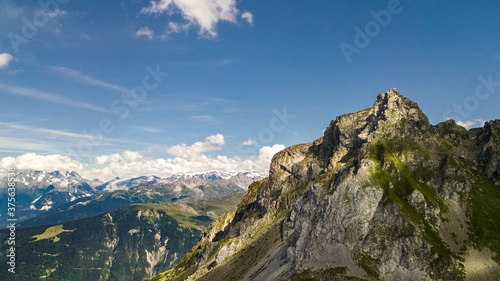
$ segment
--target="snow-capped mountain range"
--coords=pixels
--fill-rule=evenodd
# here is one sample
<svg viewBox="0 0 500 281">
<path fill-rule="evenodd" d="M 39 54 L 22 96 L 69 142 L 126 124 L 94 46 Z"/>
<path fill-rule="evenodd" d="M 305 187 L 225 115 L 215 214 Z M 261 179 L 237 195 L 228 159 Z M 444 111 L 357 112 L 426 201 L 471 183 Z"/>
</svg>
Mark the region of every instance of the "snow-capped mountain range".
<svg viewBox="0 0 500 281">
<path fill-rule="evenodd" d="M 74 171 L 62 173 L 58 171 L 50 172 L 29 170 L 19 172 L 16 178 L 16 188 L 23 190 L 43 190 L 49 188 L 56 191 L 64 191 L 72 193 L 103 191 L 124 190 L 142 184 L 156 185 L 174 182 L 178 180 L 184 180 L 199 179 L 204 181 L 223 180 L 227 180 L 234 183 L 244 189 L 247 189 L 248 185 L 254 181 L 262 179 L 266 176 L 255 172 L 221 172 L 215 171 L 202 173 L 181 175 L 176 174 L 168 177 L 160 177 L 153 175 L 139 177 L 127 179 L 116 178 L 106 182 L 97 179 L 89 180 L 84 178 Z M 4 193 L 7 186 L 7 176 L 0 180 L 0 193 Z"/>
<path fill-rule="evenodd" d="M 84 197 L 89 197 L 99 193 L 114 192 L 114 191 L 136 189 L 142 185 L 164 187 L 170 187 L 174 186 L 176 189 L 187 188 L 202 186 L 208 182 L 219 181 L 234 185 L 246 190 L 251 183 L 266 177 L 260 173 L 244 172 L 235 172 L 231 173 L 221 172 L 212 172 L 184 175 L 174 175 L 164 178 L 152 175 L 139 177 L 128 179 L 122 179 L 116 178 L 106 182 L 97 179 L 91 180 L 86 179 L 75 172 L 61 172 L 57 171 L 51 172 L 26 170 L 28 171 L 19 171 L 16 177 L 16 204 L 17 216 L 19 220 L 23 220 L 28 219 L 50 210 Z M 0 180 L 0 204 L 7 205 L 7 188 L 8 178 L 5 177 Z"/>
<path fill-rule="evenodd" d="M 96 179 L 94 180 L 89 180 L 85 179 L 75 172 L 68 172 L 62 173 L 58 171 L 51 172 L 27 170 L 18 172 L 16 179 L 16 188 L 19 189 L 26 190 L 45 189 L 50 187 L 57 191 L 65 191 L 75 193 L 82 191 L 82 185 L 85 184 L 83 189 L 88 192 L 92 192 L 93 188 L 104 183 L 104 182 Z M 5 177 L 0 180 L 0 190 L 1 190 L 7 187 L 8 178 Z M 90 187 L 90 190 L 86 187 Z"/>
<path fill-rule="evenodd" d="M 196 180 L 206 181 L 225 180 L 229 181 L 246 190 L 251 183 L 257 180 L 264 178 L 265 176 L 261 174 L 252 172 L 219 172 L 215 171 L 203 173 L 182 175 L 174 175 L 164 178 L 152 175 L 148 176 L 144 176 L 128 179 L 124 179 L 116 178 L 94 188 L 99 191 L 103 191 L 126 190 L 141 184 L 158 185 L 175 182 L 178 181 L 186 183 Z"/>
</svg>

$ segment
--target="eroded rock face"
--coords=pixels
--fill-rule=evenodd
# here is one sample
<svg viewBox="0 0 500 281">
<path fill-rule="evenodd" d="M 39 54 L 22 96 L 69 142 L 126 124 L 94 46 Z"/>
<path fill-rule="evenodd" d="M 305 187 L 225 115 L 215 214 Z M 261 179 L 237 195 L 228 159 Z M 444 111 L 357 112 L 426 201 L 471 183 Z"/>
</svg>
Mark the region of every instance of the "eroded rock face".
<svg viewBox="0 0 500 281">
<path fill-rule="evenodd" d="M 310 278 L 318 280 L 494 280 L 500 276 L 500 221 L 500 165 L 500 120 L 487 122 L 483 128 L 467 131 L 452 120 L 433 126 L 415 103 L 399 95 L 395 88 L 379 95 L 372 108 L 337 117 L 326 130 L 323 137 L 311 143 L 292 146 L 276 154 L 272 160 L 269 178 L 250 185 L 236 212 L 230 215 L 230 222 L 214 221 L 198 244 L 175 269 L 157 277 L 158 280 L 299 280 Z M 490 260 L 487 269 L 480 273 L 469 259 L 478 253 Z"/>
</svg>

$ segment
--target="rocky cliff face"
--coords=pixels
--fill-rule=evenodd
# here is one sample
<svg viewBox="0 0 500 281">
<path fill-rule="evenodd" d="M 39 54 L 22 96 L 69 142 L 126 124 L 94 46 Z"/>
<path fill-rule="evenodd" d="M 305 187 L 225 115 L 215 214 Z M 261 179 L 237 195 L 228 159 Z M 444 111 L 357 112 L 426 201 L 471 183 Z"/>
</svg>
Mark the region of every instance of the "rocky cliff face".
<svg viewBox="0 0 500 281">
<path fill-rule="evenodd" d="M 290 147 L 276 154 L 272 161 L 269 177 L 251 185 L 236 210 L 214 221 L 206 230 L 203 237 L 175 268 L 158 276 L 153 280 L 500 280 L 500 274 L 500 120 L 490 121 L 481 128 L 467 131 L 452 120 L 433 126 L 415 103 L 401 96 L 395 89 L 379 95 L 372 108 L 337 117 L 326 130 L 323 137 L 313 142 Z"/>
</svg>

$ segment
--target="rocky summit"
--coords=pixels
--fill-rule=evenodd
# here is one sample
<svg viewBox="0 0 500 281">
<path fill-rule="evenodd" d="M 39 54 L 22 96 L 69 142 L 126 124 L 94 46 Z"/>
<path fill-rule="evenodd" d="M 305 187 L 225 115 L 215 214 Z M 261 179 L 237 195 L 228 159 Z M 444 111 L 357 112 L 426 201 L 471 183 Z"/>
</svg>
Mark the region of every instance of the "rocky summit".
<svg viewBox="0 0 500 281">
<path fill-rule="evenodd" d="M 416 103 L 400 95 L 395 88 L 378 95 L 373 107 L 354 113 L 340 116 L 332 121 L 322 137 L 313 142 L 290 147 L 276 154 L 271 163 L 269 177 L 251 184 L 235 211 L 222 216 L 211 223 L 197 244 L 176 267 L 151 279 L 154 280 L 500 280 L 500 120 L 486 122 L 482 128 L 467 130 L 450 120 L 433 126 Z"/>
</svg>

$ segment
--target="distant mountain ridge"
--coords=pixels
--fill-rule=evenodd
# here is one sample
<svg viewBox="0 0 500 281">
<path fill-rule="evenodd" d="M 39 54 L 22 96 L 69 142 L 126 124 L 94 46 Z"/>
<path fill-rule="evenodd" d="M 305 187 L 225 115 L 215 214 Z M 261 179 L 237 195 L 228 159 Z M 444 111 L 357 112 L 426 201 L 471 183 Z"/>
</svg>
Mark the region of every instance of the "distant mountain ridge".
<svg viewBox="0 0 500 281">
<path fill-rule="evenodd" d="M 65 191 L 73 193 L 77 193 L 85 191 L 89 191 L 87 186 L 93 188 L 104 183 L 104 181 L 96 180 L 89 180 L 84 178 L 75 172 L 64 172 L 64 173 L 57 171 L 49 172 L 41 171 L 28 170 L 17 172 L 16 179 L 16 188 L 24 192 L 34 192 L 38 189 L 42 190 L 52 186 L 52 189 L 56 191 Z M 7 186 L 7 177 L 0 178 L 0 192 L 4 192 L 4 190 Z M 85 189 L 80 187 L 85 184 Z"/>
<path fill-rule="evenodd" d="M 96 214 L 113 211 L 120 207 L 130 203 L 160 203 L 189 197 L 192 201 L 215 198 L 244 190 L 254 181 L 265 177 L 257 173 L 249 173 L 236 172 L 232 173 L 216 172 L 211 172 L 187 175 L 174 175 L 164 178 L 153 176 L 146 176 L 127 179 L 116 178 L 107 182 L 101 181 L 96 179 L 90 180 L 84 178 L 75 172 L 69 172 L 19 171 L 16 178 L 16 191 L 17 195 L 16 214 L 19 223 L 43 214 L 48 211 L 73 202 L 82 204 L 97 194 L 106 193 L 123 190 L 133 190 L 130 194 L 105 195 L 107 199 L 111 199 L 116 203 L 106 207 L 102 202 L 101 207 L 89 213 Z M 158 193 L 155 200 L 148 197 L 137 190 L 138 185 L 150 190 L 154 186 L 163 186 L 167 189 L 159 189 L 154 192 Z M 0 204 L 7 205 L 7 176 L 0 180 Z M 215 194 L 207 196 L 201 195 L 205 191 L 194 188 L 216 181 L 226 181 L 209 186 L 215 187 Z M 75 215 L 68 215 L 67 219 L 73 220 L 82 217 L 73 213 Z M 1 222 L 0 227 L 5 227 L 7 222 Z M 132 193 L 137 195 L 134 200 Z M 116 198 L 122 196 L 123 200 Z M 0 213 L 0 218 L 4 214 Z"/>
<path fill-rule="evenodd" d="M 58 171 L 51 172 L 37 171 L 18 171 L 16 178 L 16 216 L 19 222 L 66 203 L 95 194 L 94 187 L 104 183 L 97 180 L 89 180 L 82 178 L 77 172 L 68 172 L 62 173 Z M 7 186 L 8 178 L 5 177 L 0 180 L 0 204 L 7 205 Z M 6 222 L 1 222 L 0 227 L 5 227 Z M 1 212 L 0 217 L 5 216 Z"/>
<path fill-rule="evenodd" d="M 129 179 L 125 179 L 115 178 L 99 186 L 96 186 L 96 190 L 103 191 L 125 190 L 138 185 L 143 184 L 155 185 L 167 183 L 171 183 L 177 181 L 184 181 L 197 179 L 205 181 L 211 181 L 224 179 L 234 183 L 245 190 L 253 181 L 263 179 L 265 176 L 261 174 L 252 172 L 221 172 L 213 171 L 211 172 L 182 175 L 174 175 L 167 177 L 159 177 L 154 175 L 137 177 Z"/>
</svg>

